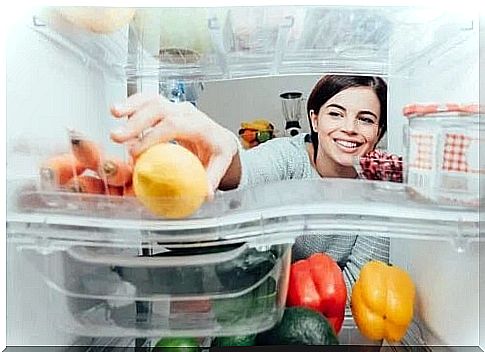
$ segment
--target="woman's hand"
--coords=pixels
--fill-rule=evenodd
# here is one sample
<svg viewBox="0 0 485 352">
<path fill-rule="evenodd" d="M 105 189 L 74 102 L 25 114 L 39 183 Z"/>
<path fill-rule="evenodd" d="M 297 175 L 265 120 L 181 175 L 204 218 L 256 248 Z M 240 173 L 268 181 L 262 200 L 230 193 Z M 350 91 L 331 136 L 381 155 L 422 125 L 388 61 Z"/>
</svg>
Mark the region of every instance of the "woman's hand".
<svg viewBox="0 0 485 352">
<path fill-rule="evenodd" d="M 118 143 L 124 143 L 130 145 L 130 152 L 135 160 L 144 151 L 153 145 L 174 140 L 195 154 L 200 160 L 206 169 L 209 181 L 209 194 L 211 198 L 238 151 L 238 144 L 236 136 L 228 130 L 218 124 L 188 102 L 180 103 L 173 103 L 160 95 L 149 95 L 137 93 L 129 97 L 124 103 L 115 105 L 111 109 L 112 115 L 118 118 L 127 117 L 128 119 L 125 125 L 112 131 L 111 136 L 112 140 Z"/>
</svg>

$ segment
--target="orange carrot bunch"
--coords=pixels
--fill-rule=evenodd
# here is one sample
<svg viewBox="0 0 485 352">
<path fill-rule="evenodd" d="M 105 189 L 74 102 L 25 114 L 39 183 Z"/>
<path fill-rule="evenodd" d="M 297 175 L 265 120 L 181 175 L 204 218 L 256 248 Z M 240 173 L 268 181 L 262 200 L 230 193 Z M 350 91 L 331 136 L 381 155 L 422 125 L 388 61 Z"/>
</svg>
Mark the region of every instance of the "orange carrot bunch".
<svg viewBox="0 0 485 352">
<path fill-rule="evenodd" d="M 39 171 L 43 187 L 53 188 L 64 185 L 72 178 L 83 173 L 86 168 L 74 155 L 67 153 L 54 156 L 46 160 L 41 166 Z"/>
<path fill-rule="evenodd" d="M 100 146 L 96 143 L 86 138 L 77 131 L 70 130 L 69 134 L 71 149 L 71 153 L 65 153 L 53 156 L 41 164 L 40 170 L 41 184 L 43 188 L 53 189 L 79 193 L 103 194 L 115 196 L 133 196 L 132 181 L 133 165 L 115 157 L 105 157 Z"/>
<path fill-rule="evenodd" d="M 103 161 L 100 166 L 98 173 L 102 176 L 100 177 L 105 177 L 107 184 L 111 186 L 122 187 L 127 184 L 131 183 L 132 179 L 133 169 L 129 164 L 117 158 L 111 158 Z"/>
<path fill-rule="evenodd" d="M 71 148 L 73 154 L 79 162 L 87 168 L 93 170 L 97 170 L 99 167 L 101 162 L 102 156 L 101 148 L 94 142 L 88 140 L 82 135 L 75 131 L 70 130 L 69 133 Z"/>
<path fill-rule="evenodd" d="M 67 191 L 77 193 L 105 194 L 105 187 L 103 181 L 99 178 L 95 176 L 89 175 L 82 175 L 80 176 L 76 176 L 71 179 L 67 183 L 63 188 Z"/>
</svg>

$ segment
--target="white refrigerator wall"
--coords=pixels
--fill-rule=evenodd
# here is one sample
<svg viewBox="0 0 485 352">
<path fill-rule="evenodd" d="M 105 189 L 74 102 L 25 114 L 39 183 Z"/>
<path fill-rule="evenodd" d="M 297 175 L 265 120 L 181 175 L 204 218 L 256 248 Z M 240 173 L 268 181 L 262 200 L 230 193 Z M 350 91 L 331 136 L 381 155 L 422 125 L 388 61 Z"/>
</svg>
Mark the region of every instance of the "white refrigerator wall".
<svg viewBox="0 0 485 352">
<path fill-rule="evenodd" d="M 480 73 L 479 80 L 481 89 L 480 90 L 480 103 L 485 104 L 485 26 L 485 14 L 482 12 L 480 19 L 480 24 L 479 35 L 480 39 L 479 44 L 480 59 L 479 64 L 479 69 Z M 480 320 L 479 324 L 480 328 L 480 346 L 482 350 L 485 350 L 485 280 L 481 279 L 480 282 L 480 307 L 479 311 L 480 315 Z M 480 243 L 480 271 L 482 275 L 485 273 L 485 238 L 481 232 L 480 237 L 483 242 Z M 480 145 L 480 168 L 485 167 L 485 145 Z M 481 199 L 485 193 L 485 177 L 482 176 L 480 184 Z"/>
<path fill-rule="evenodd" d="M 391 50 L 391 72 L 389 82 L 389 107 L 388 130 L 389 150 L 402 155 L 405 151 L 405 146 L 403 142 L 403 128 L 407 121 L 402 114 L 402 109 L 405 105 L 415 103 L 446 103 L 450 102 L 465 103 L 475 103 L 479 101 L 479 33 L 475 27 L 478 23 L 472 23 L 468 29 L 465 23 L 462 35 L 455 35 L 442 45 L 433 48 L 413 62 L 400 62 L 399 57 L 394 57 Z"/>
<path fill-rule="evenodd" d="M 429 331 L 423 331 L 428 344 L 443 344 L 459 346 L 468 345 L 478 346 L 479 342 L 479 325 L 480 321 L 479 308 L 479 244 L 475 243 L 464 247 L 465 251 L 460 254 L 450 238 L 450 242 L 445 241 L 391 240 L 391 261 L 409 271 L 417 286 L 417 315 Z M 407 121 L 402 116 L 402 106 L 410 103 L 447 102 L 468 103 L 479 102 L 479 78 L 478 31 L 474 29 L 474 35 L 445 50 L 438 48 L 410 65 L 406 70 L 396 73 L 390 83 L 390 108 L 389 149 L 400 154 L 405 152 L 402 130 Z"/>
<path fill-rule="evenodd" d="M 415 315 L 421 323 L 421 334 L 428 345 L 477 346 L 479 342 L 479 273 L 479 243 L 474 243 L 468 246 L 464 252 L 458 252 L 452 243 L 444 241 L 436 241 L 393 239 L 391 243 L 391 262 L 407 270 L 415 282 L 417 292 L 415 310 Z"/>
<path fill-rule="evenodd" d="M 282 109 L 280 94 L 285 92 L 296 91 L 303 93 L 304 101 L 302 108 L 302 118 L 301 123 L 303 131 L 308 131 L 308 123 L 306 115 L 306 99 L 310 93 L 312 88 L 321 76 L 314 75 L 295 75 L 289 76 L 266 77 L 212 82 L 206 83 L 198 101 L 198 107 L 215 120 L 236 134 L 240 127 L 241 122 L 257 119 L 266 119 L 272 122 L 280 134 L 284 134 L 285 124 Z"/>
<path fill-rule="evenodd" d="M 109 104 L 126 97 L 126 82 L 106 78 L 104 73 L 89 66 L 66 48 L 58 46 L 41 32 L 33 28 L 31 16 L 8 34 L 7 54 L 7 178 L 30 177 L 37 175 L 38 164 L 50 153 L 68 149 L 66 127 L 76 128 L 103 144 L 109 145 L 108 129 L 116 123 L 109 118 Z M 57 330 L 57 319 L 48 309 L 48 290 L 35 267 L 30 266 L 27 256 L 10 245 L 7 251 L 7 345 L 70 345 L 78 338 Z M 66 304 L 61 301 L 55 304 Z M 118 149 L 110 152 L 117 153 Z"/>
<path fill-rule="evenodd" d="M 479 337 L 479 345 L 482 350 L 485 350 L 485 280 L 480 280 L 479 289 L 480 298 L 479 299 L 479 332 L 480 330 Z M 480 257 L 479 260 L 480 261 L 479 268 L 479 272 L 483 275 L 485 272 L 485 242 L 481 242 L 479 246 Z M 483 235 L 481 235 L 481 236 L 483 240 Z"/>
</svg>

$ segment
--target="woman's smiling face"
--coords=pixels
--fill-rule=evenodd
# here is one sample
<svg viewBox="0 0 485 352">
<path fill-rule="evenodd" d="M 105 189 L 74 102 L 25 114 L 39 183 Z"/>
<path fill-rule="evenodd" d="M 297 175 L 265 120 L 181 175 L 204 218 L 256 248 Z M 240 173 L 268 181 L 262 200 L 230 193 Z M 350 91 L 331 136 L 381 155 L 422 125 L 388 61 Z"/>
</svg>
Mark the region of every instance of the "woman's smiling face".
<svg viewBox="0 0 485 352">
<path fill-rule="evenodd" d="M 352 87 L 341 91 L 328 100 L 320 109 L 317 113 L 312 111 L 311 116 L 314 131 L 318 133 L 318 153 L 324 160 L 331 161 L 340 166 L 352 166 L 354 156 L 362 156 L 374 149 L 378 141 L 379 134 L 380 102 L 375 92 L 370 87 Z"/>
</svg>

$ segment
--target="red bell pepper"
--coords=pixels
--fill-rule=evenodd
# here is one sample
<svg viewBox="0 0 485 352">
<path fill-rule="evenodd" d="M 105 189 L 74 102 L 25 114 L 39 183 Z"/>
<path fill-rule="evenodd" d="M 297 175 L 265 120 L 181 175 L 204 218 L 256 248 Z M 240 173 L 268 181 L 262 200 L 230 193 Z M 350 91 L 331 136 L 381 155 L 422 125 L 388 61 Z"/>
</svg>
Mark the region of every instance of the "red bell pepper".
<svg viewBox="0 0 485 352">
<path fill-rule="evenodd" d="M 287 298 L 287 306 L 302 306 L 322 313 L 329 321 L 338 335 L 344 320 L 347 291 L 342 272 L 340 268 L 334 260 L 326 254 L 320 253 L 316 253 L 306 259 L 297 261 L 291 265 L 289 286 Z"/>
</svg>

